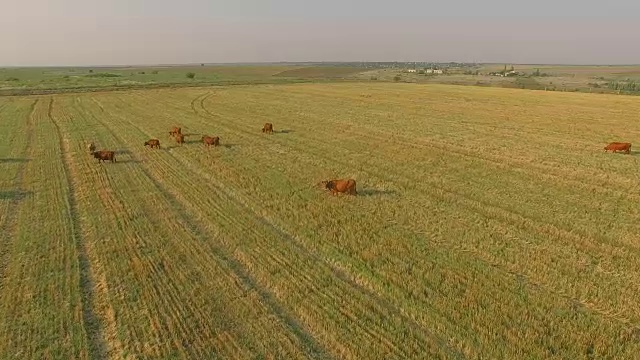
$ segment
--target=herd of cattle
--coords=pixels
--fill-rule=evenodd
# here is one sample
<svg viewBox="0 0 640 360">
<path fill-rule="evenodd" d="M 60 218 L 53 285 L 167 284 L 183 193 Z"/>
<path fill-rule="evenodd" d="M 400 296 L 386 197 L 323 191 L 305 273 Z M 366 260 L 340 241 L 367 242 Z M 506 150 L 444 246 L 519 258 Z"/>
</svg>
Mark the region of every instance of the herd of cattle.
<svg viewBox="0 0 640 360">
<path fill-rule="evenodd" d="M 337 179 L 321 181 L 318 185 L 325 189 L 330 191 L 334 195 L 341 193 L 357 196 L 356 185 L 356 180 L 349 178 L 347 179 Z M 97 159 L 99 163 L 106 161 L 116 162 L 115 151 L 107 150 L 97 150 L 95 145 L 92 141 L 88 146 L 89 151 L 92 156 Z M 186 134 L 183 134 L 181 127 L 173 127 L 169 132 L 169 136 L 174 138 L 175 141 L 180 145 L 184 144 Z M 213 136 L 203 135 L 200 140 L 207 148 L 211 146 L 215 147 L 220 145 L 218 136 Z M 150 139 L 144 142 L 144 147 L 148 146 L 152 148 L 160 149 L 160 141 L 157 139 Z M 263 133 L 273 134 L 273 123 L 265 123 L 262 129 Z"/>
<path fill-rule="evenodd" d="M 337 179 L 322 181 L 317 185 L 329 191 L 334 195 L 341 193 L 352 195 L 357 195 L 356 186 L 356 181 L 350 178 L 348 179 Z M 95 145 L 93 142 L 88 145 L 89 152 L 100 162 L 107 161 L 116 162 L 115 151 L 105 150 L 96 151 Z M 612 142 L 604 148 L 605 152 L 610 151 L 614 153 L 619 152 L 630 153 L 631 143 Z M 184 144 L 186 135 L 182 133 L 181 127 L 173 127 L 169 132 L 169 136 L 174 138 L 176 142 L 180 145 Z M 218 136 L 213 136 L 203 135 L 200 140 L 207 148 L 211 146 L 215 147 L 220 145 Z M 144 142 L 144 146 L 148 146 L 152 148 L 160 149 L 160 141 L 157 139 L 151 139 Z M 265 123 L 262 129 L 263 133 L 273 134 L 273 123 Z"/>
</svg>

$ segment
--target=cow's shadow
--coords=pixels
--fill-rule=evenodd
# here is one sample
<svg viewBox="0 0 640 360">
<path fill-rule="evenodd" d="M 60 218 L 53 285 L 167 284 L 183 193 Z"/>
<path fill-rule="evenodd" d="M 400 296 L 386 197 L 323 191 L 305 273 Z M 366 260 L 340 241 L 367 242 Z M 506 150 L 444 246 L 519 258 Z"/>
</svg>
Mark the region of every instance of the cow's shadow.
<svg viewBox="0 0 640 360">
<path fill-rule="evenodd" d="M 396 195 L 399 193 L 398 192 L 394 190 L 390 190 L 372 189 L 368 188 L 370 189 L 364 189 L 358 190 L 358 195 L 364 196 L 387 195 L 391 196 L 392 195 Z"/>
<path fill-rule="evenodd" d="M 285 130 L 281 130 L 275 131 L 274 129 L 274 133 L 287 134 L 295 132 L 294 130 L 288 129 L 283 129 Z"/>
<path fill-rule="evenodd" d="M 634 156 L 638 156 L 640 155 L 640 151 L 632 151 L 628 154 L 623 152 L 615 152 L 607 151 L 609 152 L 604 152 L 604 154 L 613 155 L 619 155 Z"/>
</svg>

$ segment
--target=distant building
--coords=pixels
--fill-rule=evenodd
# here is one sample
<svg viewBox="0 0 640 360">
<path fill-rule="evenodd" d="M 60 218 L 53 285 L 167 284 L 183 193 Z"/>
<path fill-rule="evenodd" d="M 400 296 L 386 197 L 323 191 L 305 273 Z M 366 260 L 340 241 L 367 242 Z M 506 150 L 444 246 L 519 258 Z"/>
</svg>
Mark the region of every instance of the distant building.
<svg viewBox="0 0 640 360">
<path fill-rule="evenodd" d="M 416 69 L 408 69 L 407 71 L 410 73 L 416 73 Z"/>
<path fill-rule="evenodd" d="M 493 76 L 506 77 L 513 76 L 517 76 L 520 74 L 514 70 L 503 73 L 504 72 L 492 72 L 488 73 L 488 75 Z"/>
</svg>

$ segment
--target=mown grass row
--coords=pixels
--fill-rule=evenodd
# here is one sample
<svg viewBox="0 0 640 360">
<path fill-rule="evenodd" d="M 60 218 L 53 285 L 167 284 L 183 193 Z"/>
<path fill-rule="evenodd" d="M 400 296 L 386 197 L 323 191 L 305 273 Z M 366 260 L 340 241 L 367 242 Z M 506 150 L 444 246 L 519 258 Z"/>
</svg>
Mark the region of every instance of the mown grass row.
<svg viewBox="0 0 640 360">
<path fill-rule="evenodd" d="M 545 219 L 550 202 L 555 198 L 576 200 L 589 206 L 580 196 L 584 193 L 584 189 L 575 190 L 568 186 L 563 186 L 561 179 L 546 177 L 541 185 L 534 182 L 535 187 L 523 194 L 522 187 L 530 186 L 530 179 L 537 170 L 524 168 L 524 174 L 514 174 L 503 167 L 497 174 L 484 159 L 448 159 L 445 165 L 441 159 L 431 159 L 420 153 L 430 149 L 411 150 L 409 146 L 400 146 L 396 144 L 387 152 L 381 151 L 368 158 L 358 157 L 367 144 L 375 143 L 369 137 L 371 127 L 367 128 L 367 107 L 362 108 L 364 118 L 350 116 L 347 121 L 338 117 L 335 123 L 341 124 L 343 128 L 354 127 L 354 123 L 365 127 L 362 133 L 343 137 L 337 136 L 338 128 L 327 126 L 327 120 L 333 118 L 321 115 L 329 109 L 339 113 L 340 107 L 334 105 L 341 99 L 333 99 L 325 104 L 318 104 L 316 93 L 306 101 L 297 99 L 287 105 L 282 102 L 282 94 L 255 88 L 250 91 L 237 91 L 237 99 L 229 92 L 216 92 L 211 98 L 220 97 L 209 106 L 217 114 L 228 111 L 220 117 L 211 116 L 210 126 L 220 133 L 237 131 L 234 139 L 246 138 L 255 124 L 261 124 L 263 119 L 280 119 L 280 128 L 290 127 L 295 130 L 290 137 L 271 138 L 276 144 L 270 146 L 264 141 L 260 142 L 251 154 L 256 164 L 270 164 L 256 169 L 255 176 L 263 179 L 262 184 L 271 183 L 264 178 L 272 174 L 274 168 L 285 172 L 287 168 L 294 167 L 286 177 L 293 180 L 298 173 L 315 173 L 310 164 L 321 162 L 323 157 L 329 157 L 325 164 L 335 164 L 338 159 L 324 154 L 341 153 L 344 157 L 343 169 L 362 167 L 360 161 L 347 162 L 352 158 L 362 160 L 370 170 L 365 174 L 373 178 L 387 175 L 388 181 L 378 184 L 387 187 L 394 185 L 402 192 L 410 189 L 411 206 L 402 214 L 414 214 L 410 217 L 395 219 L 406 228 L 419 233 L 454 226 L 444 220 L 435 224 L 427 219 L 434 213 L 441 217 L 441 212 L 449 207 L 449 217 L 456 220 L 455 224 L 466 230 L 449 229 L 448 234 L 439 234 L 437 244 L 471 256 L 471 261 L 486 263 L 486 286 L 494 281 L 495 276 L 493 268 L 498 265 L 498 270 L 510 275 L 513 282 L 517 280 L 537 291 L 542 284 L 544 292 L 538 296 L 544 304 L 532 308 L 558 307 L 572 308 L 573 304 L 587 307 L 590 311 L 586 313 L 589 318 L 582 323 L 574 322 L 578 329 L 584 329 L 587 323 L 593 321 L 614 321 L 611 338 L 620 333 L 628 335 L 632 330 L 629 325 L 633 318 L 634 308 L 626 301 L 634 290 L 630 289 L 626 295 L 620 294 L 629 280 L 635 277 L 633 273 L 626 274 L 636 255 L 627 245 L 622 246 L 616 236 L 609 236 L 610 245 L 602 244 L 602 237 L 598 237 L 602 222 L 596 223 L 591 234 L 585 238 L 583 229 L 570 222 L 558 222 L 552 217 Z M 271 193 L 275 199 L 286 193 L 287 189 L 277 192 L 278 185 L 286 182 L 271 182 L 273 192 L 252 192 L 249 196 L 261 198 L 257 202 L 267 212 L 292 206 L 291 202 L 278 206 L 264 199 Z M 393 258 L 404 258 L 397 252 L 389 252 L 389 247 L 398 241 L 392 238 L 380 248 L 377 256 L 389 261 Z M 177 109 L 188 111 L 187 105 L 188 97 L 193 99 L 194 93 L 175 96 L 177 100 L 164 99 L 165 104 L 170 103 Z M 582 334 L 573 339 L 572 349 L 589 349 L 590 336 L 578 330 L 572 333 Z M 633 234 L 634 221 L 618 221 L 609 218 L 602 220 L 617 227 L 625 234 Z M 597 220 L 600 214 L 597 208 L 585 212 L 583 205 L 577 215 L 586 216 L 584 224 Z M 604 184 L 599 199 L 604 204 L 613 205 L 606 191 L 615 187 L 615 178 L 611 177 L 614 184 Z M 362 252 L 371 244 L 359 240 L 364 237 L 353 234 L 354 225 L 348 229 L 353 232 L 345 237 L 355 240 Z M 410 169 L 400 162 L 397 167 L 390 166 L 399 156 L 408 159 L 416 159 L 414 167 Z M 435 183 L 429 180 L 447 174 L 440 171 L 453 167 L 457 172 L 450 173 L 450 182 L 444 181 Z M 619 157 L 611 159 L 598 154 L 601 162 L 608 161 L 620 165 L 633 159 Z M 550 213 L 561 215 L 568 210 L 576 211 L 560 201 L 555 203 L 556 211 Z M 294 123 L 290 115 L 315 111 L 319 114 L 304 123 L 305 117 L 298 115 Z M 377 266 L 384 278 L 400 265 L 396 262 L 385 269 Z M 184 121 L 192 126 L 206 127 L 202 120 L 189 120 L 187 115 Z M 301 209 L 293 209 L 288 221 L 299 221 Z M 518 208 L 518 204 L 528 204 L 540 194 L 546 195 L 532 202 L 536 205 L 523 210 Z M 293 139 L 302 137 L 304 145 L 291 143 L 285 148 L 286 139 Z M 430 212 L 428 205 L 435 198 L 440 200 L 441 205 Z M 635 215 L 630 206 L 631 211 L 615 214 L 632 220 Z M 479 169 L 477 175 L 465 174 L 470 164 Z M 516 315 L 521 309 L 531 306 L 525 303 L 511 308 Z M 441 127 L 449 124 L 452 120 L 435 118 L 435 123 L 442 122 Z M 542 147 L 529 149 L 533 155 L 547 150 Z M 501 201 L 491 201 L 496 192 L 505 198 Z M 567 127 L 556 128 L 558 134 L 568 133 Z M 333 141 L 331 150 L 318 144 Z M 549 322 L 549 318 L 558 318 L 557 314 L 550 314 L 541 323 Z M 299 163 L 305 151 L 309 160 L 305 163 Z M 251 96 L 261 97 L 261 102 L 250 102 Z M 555 332 L 565 331 L 560 326 L 551 325 Z M 241 167 L 247 159 L 233 163 L 235 167 Z M 463 263 L 459 271 L 463 274 L 469 264 Z M 401 274 L 397 278 L 399 284 L 407 280 Z M 437 151 L 433 157 L 443 157 L 442 151 Z M 251 148 L 250 141 L 245 141 L 244 148 Z M 564 161 L 562 156 L 554 160 L 560 164 Z M 344 249 L 346 244 L 341 242 L 336 248 Z M 304 133 L 296 134 L 297 129 L 307 129 Z M 330 97 L 332 89 L 326 91 L 325 96 Z M 421 179 L 425 179 L 425 186 L 419 186 Z M 316 226 L 327 219 L 319 218 Z M 482 235 L 492 233 L 496 234 L 488 238 Z M 419 241 L 425 241 L 425 236 L 418 236 Z M 629 349 L 621 348 L 612 351 L 626 351 Z M 486 197 L 483 190 L 492 191 Z M 633 205 L 633 199 L 623 200 Z M 520 135 L 534 137 L 535 133 Z M 273 218 L 284 217 L 282 212 Z M 235 184 L 237 180 L 230 180 L 228 184 Z M 501 183 L 510 184 L 506 186 L 495 186 Z M 471 178 L 476 181 L 469 182 L 464 178 Z M 497 293 L 494 298 L 504 298 Z M 576 269 L 575 263 L 583 265 Z M 260 109 L 253 112 L 245 109 Z M 525 256 L 528 262 L 520 261 Z M 556 141 L 563 141 L 560 135 Z M 456 143 L 456 138 L 448 140 Z M 246 166 L 241 172 L 251 168 Z M 607 266 L 608 271 L 600 271 Z M 426 266 L 422 271 L 428 273 Z M 612 250 L 617 256 L 611 256 Z M 568 310 L 566 316 L 572 316 Z M 308 205 L 305 210 L 313 207 Z"/>
<path fill-rule="evenodd" d="M 23 193 L 9 215 L 16 222 L 3 230 L 1 235 L 4 252 L 0 287 L 0 358 L 87 359 L 92 356 L 83 309 L 83 295 L 81 270 L 77 248 L 74 239 L 74 229 L 69 200 L 70 193 L 55 127 L 47 117 L 48 105 L 44 99 L 13 102 L 15 112 L 6 120 L 21 134 L 20 143 L 11 143 L 14 147 L 25 149 L 17 156 L 25 160 L 17 163 L 21 168 L 15 176 L 13 186 Z"/>
</svg>

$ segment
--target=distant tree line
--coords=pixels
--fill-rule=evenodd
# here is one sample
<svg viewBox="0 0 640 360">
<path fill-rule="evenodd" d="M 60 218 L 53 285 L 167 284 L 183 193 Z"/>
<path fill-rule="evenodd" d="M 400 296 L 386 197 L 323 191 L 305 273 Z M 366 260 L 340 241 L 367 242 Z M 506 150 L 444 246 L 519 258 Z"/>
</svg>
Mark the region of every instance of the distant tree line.
<svg viewBox="0 0 640 360">
<path fill-rule="evenodd" d="M 542 73 L 541 74 L 540 69 L 537 68 L 534 72 L 532 72 L 531 76 L 536 77 L 546 77 L 551 75 L 546 73 Z"/>
</svg>

